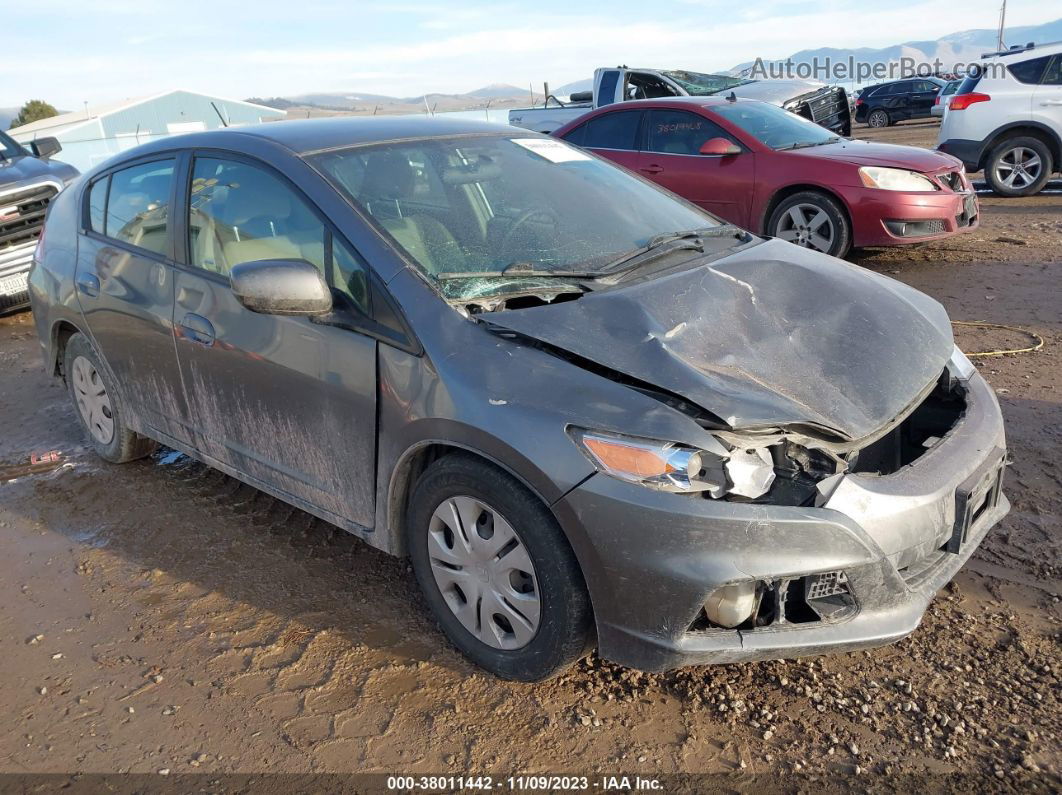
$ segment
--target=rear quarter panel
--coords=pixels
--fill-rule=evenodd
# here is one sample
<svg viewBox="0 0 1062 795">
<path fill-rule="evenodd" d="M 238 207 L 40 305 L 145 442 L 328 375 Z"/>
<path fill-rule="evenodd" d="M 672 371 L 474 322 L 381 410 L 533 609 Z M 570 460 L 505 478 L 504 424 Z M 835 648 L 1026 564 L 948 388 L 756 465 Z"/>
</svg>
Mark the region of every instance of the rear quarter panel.
<svg viewBox="0 0 1062 795">
<path fill-rule="evenodd" d="M 79 329 L 83 328 L 81 313 L 74 289 L 74 279 L 80 227 L 80 197 L 86 181 L 80 180 L 71 187 L 60 193 L 50 204 L 44 228 L 44 245 L 39 246 L 29 276 L 30 300 L 46 369 L 55 374 L 58 363 L 56 345 L 58 328 L 64 320 Z"/>
</svg>

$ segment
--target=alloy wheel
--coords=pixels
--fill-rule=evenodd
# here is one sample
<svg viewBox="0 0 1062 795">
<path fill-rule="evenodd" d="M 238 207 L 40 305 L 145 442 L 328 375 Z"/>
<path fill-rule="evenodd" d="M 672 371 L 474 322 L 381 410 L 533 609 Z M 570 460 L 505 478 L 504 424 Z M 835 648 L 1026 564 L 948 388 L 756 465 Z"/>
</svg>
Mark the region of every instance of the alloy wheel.
<svg viewBox="0 0 1062 795">
<path fill-rule="evenodd" d="M 97 441 L 105 445 L 110 443 L 114 435 L 114 421 L 110 401 L 105 387 L 94 365 L 85 356 L 77 356 L 72 363 L 71 374 L 77 405 L 86 426 Z"/>
<path fill-rule="evenodd" d="M 1002 154 L 994 167 L 996 181 L 1010 189 L 1020 190 L 1037 181 L 1040 177 L 1043 166 L 1040 156 L 1033 149 L 1022 146 L 1017 146 Z"/>
<path fill-rule="evenodd" d="M 836 234 L 833 222 L 825 210 L 815 204 L 801 203 L 789 208 L 778 221 L 776 232 L 777 237 L 803 247 L 814 249 L 828 254 L 833 247 Z"/>
<path fill-rule="evenodd" d="M 870 114 L 867 122 L 870 127 L 877 128 L 883 128 L 888 126 L 888 115 L 882 111 L 875 111 Z"/>
<path fill-rule="evenodd" d="M 445 500 L 432 514 L 427 535 L 428 557 L 435 582 L 446 604 L 464 628 L 480 641 L 493 648 L 511 650 L 525 647 L 534 637 L 539 625 L 541 607 L 535 570 L 523 541 L 509 522 L 491 507 L 472 497 L 456 496 Z"/>
</svg>

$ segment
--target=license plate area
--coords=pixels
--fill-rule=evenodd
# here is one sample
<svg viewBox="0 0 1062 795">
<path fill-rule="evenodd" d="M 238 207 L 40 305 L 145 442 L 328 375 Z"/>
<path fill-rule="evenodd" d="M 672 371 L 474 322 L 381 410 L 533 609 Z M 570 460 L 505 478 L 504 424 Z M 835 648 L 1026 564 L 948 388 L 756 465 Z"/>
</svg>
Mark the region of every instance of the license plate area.
<svg viewBox="0 0 1062 795">
<path fill-rule="evenodd" d="M 970 530 L 976 525 L 983 515 L 996 506 L 999 501 L 1003 476 L 1005 452 L 997 448 L 991 454 L 984 465 L 971 475 L 955 490 L 955 521 L 951 537 L 945 546 L 945 551 L 958 554 L 965 544 Z"/>
<path fill-rule="evenodd" d="M 0 296 L 11 296 L 18 295 L 27 291 L 28 288 L 27 273 L 20 273 L 0 279 Z"/>
</svg>

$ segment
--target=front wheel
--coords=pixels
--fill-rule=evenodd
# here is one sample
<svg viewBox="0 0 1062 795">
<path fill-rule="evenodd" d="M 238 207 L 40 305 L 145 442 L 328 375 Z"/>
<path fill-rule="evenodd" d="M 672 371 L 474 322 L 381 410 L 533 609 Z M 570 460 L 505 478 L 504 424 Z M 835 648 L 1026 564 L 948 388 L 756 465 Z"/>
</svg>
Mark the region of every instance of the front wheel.
<svg viewBox="0 0 1062 795">
<path fill-rule="evenodd" d="M 984 170 L 987 185 L 997 194 L 1008 197 L 1028 196 L 1038 193 L 1048 181 L 1053 171 L 1052 154 L 1047 145 L 1039 139 L 1027 136 L 1020 136 L 1005 141 L 993 148 L 990 154 Z"/>
<path fill-rule="evenodd" d="M 548 508 L 513 477 L 480 460 L 463 454 L 453 454 L 438 460 L 424 472 L 414 490 L 406 532 L 408 547 L 417 581 L 437 621 L 453 644 L 478 665 L 505 679 L 535 682 L 558 674 L 586 652 L 592 624 L 589 597 L 573 551 Z"/>
<path fill-rule="evenodd" d="M 838 202 L 825 194 L 814 191 L 802 191 L 783 200 L 772 212 L 767 225 L 767 234 L 795 244 L 837 257 L 845 257 L 851 246 L 851 230 L 847 217 Z"/>
</svg>

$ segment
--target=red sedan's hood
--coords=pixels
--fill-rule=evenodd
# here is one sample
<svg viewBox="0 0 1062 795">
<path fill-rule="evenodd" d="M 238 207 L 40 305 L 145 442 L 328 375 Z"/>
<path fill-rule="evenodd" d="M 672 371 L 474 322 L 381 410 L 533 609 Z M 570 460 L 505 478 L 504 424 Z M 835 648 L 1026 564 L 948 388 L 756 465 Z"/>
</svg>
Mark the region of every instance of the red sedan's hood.
<svg viewBox="0 0 1062 795">
<path fill-rule="evenodd" d="M 918 147 L 851 140 L 844 140 L 836 143 L 795 150 L 787 154 L 807 157 L 824 158 L 853 164 L 859 166 L 875 166 L 899 168 L 928 173 L 936 172 L 944 169 L 961 167 L 961 162 L 952 156 L 939 152 Z"/>
</svg>

